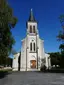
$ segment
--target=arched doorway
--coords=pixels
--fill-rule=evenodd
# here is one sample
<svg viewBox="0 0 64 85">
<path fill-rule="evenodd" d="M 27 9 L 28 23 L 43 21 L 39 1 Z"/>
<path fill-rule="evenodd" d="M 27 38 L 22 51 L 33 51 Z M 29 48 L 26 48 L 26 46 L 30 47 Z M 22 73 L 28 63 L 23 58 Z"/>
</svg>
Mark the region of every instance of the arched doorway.
<svg viewBox="0 0 64 85">
<path fill-rule="evenodd" d="M 30 60 L 30 66 L 32 69 L 36 68 L 36 60 Z"/>
</svg>

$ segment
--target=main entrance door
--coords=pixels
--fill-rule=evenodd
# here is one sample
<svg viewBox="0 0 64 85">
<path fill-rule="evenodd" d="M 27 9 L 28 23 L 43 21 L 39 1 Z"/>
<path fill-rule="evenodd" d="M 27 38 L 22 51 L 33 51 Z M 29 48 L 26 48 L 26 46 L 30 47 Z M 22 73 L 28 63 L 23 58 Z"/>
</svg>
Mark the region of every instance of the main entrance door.
<svg viewBox="0 0 64 85">
<path fill-rule="evenodd" d="M 31 68 L 36 68 L 36 60 L 31 60 L 30 62 Z"/>
</svg>

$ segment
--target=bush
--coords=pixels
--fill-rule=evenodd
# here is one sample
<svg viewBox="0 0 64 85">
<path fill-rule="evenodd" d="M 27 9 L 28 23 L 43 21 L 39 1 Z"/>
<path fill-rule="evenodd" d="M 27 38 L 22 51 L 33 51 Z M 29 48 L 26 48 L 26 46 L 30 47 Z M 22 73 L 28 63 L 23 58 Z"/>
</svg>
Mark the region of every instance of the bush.
<svg viewBox="0 0 64 85">
<path fill-rule="evenodd" d="M 43 65 L 40 70 L 42 71 L 46 71 L 46 67 L 47 66 Z"/>
</svg>

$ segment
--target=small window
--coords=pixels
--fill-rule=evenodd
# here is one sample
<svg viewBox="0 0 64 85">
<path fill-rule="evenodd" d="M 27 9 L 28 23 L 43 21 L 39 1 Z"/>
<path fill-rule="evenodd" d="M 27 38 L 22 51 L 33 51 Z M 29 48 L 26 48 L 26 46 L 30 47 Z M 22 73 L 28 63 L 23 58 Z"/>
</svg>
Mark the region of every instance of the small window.
<svg viewBox="0 0 64 85">
<path fill-rule="evenodd" d="M 32 26 L 30 24 L 30 33 L 32 33 Z"/>
<path fill-rule="evenodd" d="M 35 42 L 34 44 L 34 52 L 35 50 Z"/>
<path fill-rule="evenodd" d="M 30 43 L 30 51 L 32 51 L 32 43 Z"/>
<path fill-rule="evenodd" d="M 35 26 L 33 26 L 33 33 L 35 33 Z"/>
</svg>

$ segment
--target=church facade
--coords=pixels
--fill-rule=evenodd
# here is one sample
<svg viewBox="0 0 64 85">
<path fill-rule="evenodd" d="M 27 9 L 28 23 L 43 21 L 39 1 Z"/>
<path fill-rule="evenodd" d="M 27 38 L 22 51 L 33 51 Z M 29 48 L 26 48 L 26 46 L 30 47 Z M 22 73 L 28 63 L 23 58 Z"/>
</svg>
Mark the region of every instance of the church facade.
<svg viewBox="0 0 64 85">
<path fill-rule="evenodd" d="M 17 70 L 22 71 L 36 71 L 40 70 L 40 68 L 44 65 L 48 68 L 46 69 L 50 68 L 51 64 L 50 61 L 49 54 L 46 54 L 44 50 L 44 40 L 40 39 L 38 29 L 38 24 L 34 17 L 32 9 L 31 8 L 29 19 L 26 24 L 27 33 L 26 37 L 22 40 L 22 45 L 21 52 L 20 52 L 16 54 L 14 54 L 13 62 L 13 66 L 11 67 L 13 67 L 13 71 L 19 71 Z"/>
</svg>

